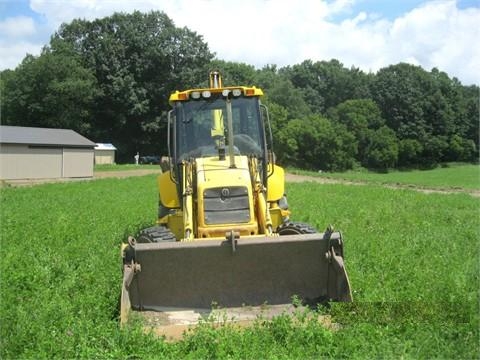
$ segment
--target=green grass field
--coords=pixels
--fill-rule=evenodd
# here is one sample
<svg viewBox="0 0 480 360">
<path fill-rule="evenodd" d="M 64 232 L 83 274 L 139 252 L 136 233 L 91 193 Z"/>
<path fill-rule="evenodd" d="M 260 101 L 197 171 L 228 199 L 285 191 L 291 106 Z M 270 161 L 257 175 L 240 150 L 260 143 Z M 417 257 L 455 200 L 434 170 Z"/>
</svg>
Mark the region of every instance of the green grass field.
<svg viewBox="0 0 480 360">
<path fill-rule="evenodd" d="M 480 189 L 480 166 L 468 164 L 451 164 L 447 167 L 443 167 L 430 170 L 393 171 L 386 173 L 378 173 L 366 171 L 350 171 L 339 173 L 326 173 L 328 172 L 318 173 L 293 169 L 288 170 L 293 173 L 302 174 L 327 178 L 340 179 L 381 184 L 394 184 L 413 185 L 423 187 L 447 189 L 451 188 L 460 189 Z"/>
<path fill-rule="evenodd" d="M 41 185 L 32 187 L 1 189 L 0 305 L 0 358 L 5 359 L 32 358 L 243 358 L 447 358 L 477 359 L 480 354 L 479 338 L 480 232 L 479 199 L 463 194 L 425 194 L 407 190 L 388 189 L 375 185 L 357 186 L 304 183 L 286 184 L 294 220 L 307 222 L 322 230 L 331 222 L 344 233 L 346 263 L 354 294 L 354 304 L 336 304 L 320 309 L 321 313 L 331 315 L 339 330 L 329 330 L 300 313 L 295 320 L 283 316 L 270 323 L 259 322 L 253 327 L 241 330 L 229 327 L 214 329 L 207 323 L 187 335 L 183 341 L 174 344 L 143 334 L 139 326 L 121 330 L 118 325 L 118 301 L 122 276 L 121 272 L 120 245 L 127 235 L 155 222 L 157 195 L 155 175 L 123 179 L 102 179 L 97 181 Z"/>
</svg>

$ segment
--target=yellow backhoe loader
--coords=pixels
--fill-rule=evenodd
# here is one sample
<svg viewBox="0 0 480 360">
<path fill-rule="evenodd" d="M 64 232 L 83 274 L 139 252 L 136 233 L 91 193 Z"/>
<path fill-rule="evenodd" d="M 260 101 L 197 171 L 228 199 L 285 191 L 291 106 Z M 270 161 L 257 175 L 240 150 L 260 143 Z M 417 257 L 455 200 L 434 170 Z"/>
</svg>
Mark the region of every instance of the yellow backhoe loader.
<svg viewBox="0 0 480 360">
<path fill-rule="evenodd" d="M 169 168 L 158 177 L 159 205 L 157 225 L 143 230 L 122 247 L 124 270 L 121 304 L 121 323 L 126 322 L 132 310 L 147 313 L 191 309 L 211 309 L 213 304 L 223 308 L 244 308 L 256 306 L 290 304 L 294 295 L 306 303 L 318 303 L 326 300 L 351 301 L 351 292 L 343 258 L 343 243 L 341 234 L 329 228 L 323 233 L 316 232 L 311 226 L 291 221 L 284 189 L 284 170 L 275 164 L 267 108 L 259 102 L 263 92 L 260 88 L 243 86 L 223 87 L 220 73 L 211 72 L 209 87 L 175 92 L 170 97 L 171 110 L 168 119 Z"/>
</svg>

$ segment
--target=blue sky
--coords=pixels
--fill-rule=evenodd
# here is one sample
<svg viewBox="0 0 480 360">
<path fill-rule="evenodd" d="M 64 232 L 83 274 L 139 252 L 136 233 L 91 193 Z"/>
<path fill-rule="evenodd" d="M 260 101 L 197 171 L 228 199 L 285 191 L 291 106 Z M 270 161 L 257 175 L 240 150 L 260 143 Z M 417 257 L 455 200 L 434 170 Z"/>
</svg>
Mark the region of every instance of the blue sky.
<svg viewBox="0 0 480 360">
<path fill-rule="evenodd" d="M 436 67 L 459 79 L 465 84 L 480 84 L 480 50 L 478 45 L 480 37 L 480 0 L 305 0 L 299 1 L 281 0 L 161 0 L 0 0 L 0 70 L 16 67 L 28 53 L 37 56 L 63 21 L 69 23 L 74 18 L 92 19 L 111 15 L 115 10 L 123 12 L 161 10 L 174 20 L 176 26 L 186 26 L 202 35 L 220 59 L 249 63 L 259 68 L 267 64 L 292 65 L 307 59 L 315 61 L 336 58 L 346 66 L 356 66 L 365 71 L 376 71 L 380 68 L 403 61 L 422 66 L 427 70 Z M 220 18 L 231 18 L 234 8 L 235 20 L 231 24 L 238 24 L 243 30 L 227 37 L 211 21 L 205 21 L 209 14 L 215 13 Z M 255 24 L 255 26 L 243 26 L 243 24 Z"/>
<path fill-rule="evenodd" d="M 363 11 L 379 14 L 390 20 L 393 20 L 398 17 L 426 2 L 425 0 L 421 1 L 417 0 L 361 0 L 356 2 L 353 9 L 358 12 Z M 473 7 L 480 7 L 480 0 L 459 0 L 457 3 L 457 8 L 462 9 Z"/>
<path fill-rule="evenodd" d="M 421 0 L 360 0 L 355 3 L 352 10 L 358 12 L 363 11 L 377 13 L 391 20 L 425 2 Z M 41 22 L 43 17 L 42 15 L 31 10 L 30 5 L 30 0 L 0 0 L 0 20 L 10 17 L 17 16 L 27 16 L 32 17 L 37 21 Z M 480 6 L 480 0 L 459 0 L 457 3 L 457 8 L 462 9 Z M 64 2 L 68 2 L 68 0 L 64 0 Z"/>
<path fill-rule="evenodd" d="M 2 20 L 10 17 L 23 16 L 32 17 L 36 21 L 40 22 L 44 21 L 43 16 L 37 13 L 30 8 L 30 0 L 0 0 L 0 20 Z"/>
</svg>

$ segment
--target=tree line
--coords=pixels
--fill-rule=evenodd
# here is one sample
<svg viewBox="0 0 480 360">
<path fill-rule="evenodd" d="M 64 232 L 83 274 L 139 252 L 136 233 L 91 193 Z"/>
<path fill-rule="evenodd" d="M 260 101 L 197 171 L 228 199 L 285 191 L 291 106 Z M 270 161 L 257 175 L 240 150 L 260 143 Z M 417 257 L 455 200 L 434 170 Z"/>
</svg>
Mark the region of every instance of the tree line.
<svg viewBox="0 0 480 360">
<path fill-rule="evenodd" d="M 112 142 L 118 149 L 117 160 L 131 161 L 134 153 L 166 155 L 166 115 L 169 109 L 168 98 L 171 92 L 188 88 L 206 86 L 208 71 L 216 68 L 222 72 L 225 85 L 253 85 L 263 88 L 265 95 L 263 101 L 269 108 L 277 158 L 284 165 L 316 170 L 339 171 L 360 166 L 380 170 L 397 167 L 430 167 L 442 162 L 457 161 L 477 161 L 479 154 L 479 86 L 463 86 L 460 81 L 435 68 L 428 72 L 418 66 L 402 63 L 382 68 L 376 73 L 366 73 L 355 67 L 348 68 L 336 60 L 314 62 L 308 59 L 299 64 L 279 68 L 273 64 L 257 70 L 251 65 L 217 59 L 201 36 L 185 27 L 178 28 L 164 12 L 117 14 L 92 21 L 76 20 L 61 26 L 39 56 L 28 55 L 15 70 L 5 70 L 0 73 L 1 122 L 5 125 L 70 128 L 96 142 Z"/>
</svg>

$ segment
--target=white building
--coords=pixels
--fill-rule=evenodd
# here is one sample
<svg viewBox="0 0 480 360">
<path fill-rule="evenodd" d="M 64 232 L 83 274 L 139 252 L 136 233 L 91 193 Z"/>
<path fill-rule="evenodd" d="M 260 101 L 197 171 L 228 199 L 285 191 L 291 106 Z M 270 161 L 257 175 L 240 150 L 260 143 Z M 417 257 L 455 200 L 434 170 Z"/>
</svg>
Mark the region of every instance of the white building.
<svg viewBox="0 0 480 360">
<path fill-rule="evenodd" d="M 45 179 L 68 178 L 88 178 L 93 177 L 94 150 L 94 143 L 72 130 L 66 129 L 35 128 L 31 127 L 0 126 L 0 179 L 4 180 L 23 179 Z"/>
<path fill-rule="evenodd" d="M 95 159 L 95 164 L 114 164 L 115 162 L 115 151 L 117 150 L 115 146 L 111 144 L 107 143 L 97 143 L 94 149 Z"/>
</svg>

